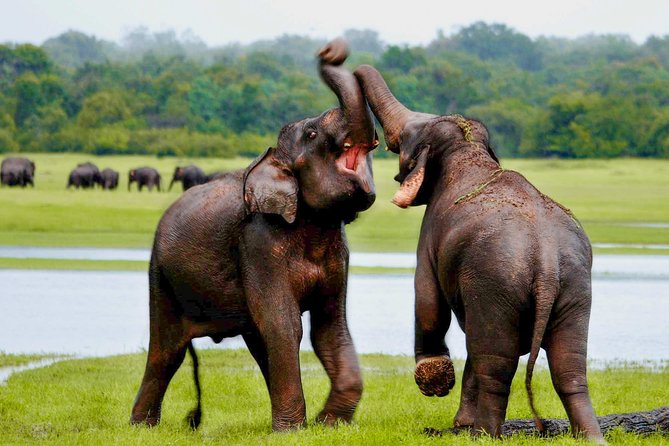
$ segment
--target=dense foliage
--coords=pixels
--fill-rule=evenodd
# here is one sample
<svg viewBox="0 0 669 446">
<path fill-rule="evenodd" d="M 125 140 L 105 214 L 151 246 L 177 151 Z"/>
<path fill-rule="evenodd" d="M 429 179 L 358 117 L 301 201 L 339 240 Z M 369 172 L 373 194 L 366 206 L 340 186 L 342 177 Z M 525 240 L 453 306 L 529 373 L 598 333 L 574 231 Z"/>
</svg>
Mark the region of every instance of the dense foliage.
<svg viewBox="0 0 669 446">
<path fill-rule="evenodd" d="M 209 48 L 192 34 L 178 36 L 173 32 L 151 33 L 139 28 L 129 33 L 120 45 L 71 31 L 45 42 L 41 47 L 25 44 L 0 44 L 0 152 L 33 151 L 210 156 L 254 155 L 275 142 L 277 131 L 287 122 L 318 114 L 337 103 L 335 96 L 319 81 L 314 54 L 324 41 L 288 35 L 269 41 Z M 547 38 L 532 39 L 505 26 L 479 22 L 447 36 L 440 32 L 427 46 L 397 46 L 383 44 L 374 30 L 350 30 L 346 34 L 353 51 L 349 62 L 351 69 L 363 62 L 377 65 L 400 100 L 415 110 L 441 114 L 456 112 L 483 120 L 491 130 L 495 147 L 502 156 L 608 157 L 623 156 L 669 157 L 669 36 L 650 38 L 640 46 L 624 35 L 587 36 L 577 39 Z"/>
</svg>

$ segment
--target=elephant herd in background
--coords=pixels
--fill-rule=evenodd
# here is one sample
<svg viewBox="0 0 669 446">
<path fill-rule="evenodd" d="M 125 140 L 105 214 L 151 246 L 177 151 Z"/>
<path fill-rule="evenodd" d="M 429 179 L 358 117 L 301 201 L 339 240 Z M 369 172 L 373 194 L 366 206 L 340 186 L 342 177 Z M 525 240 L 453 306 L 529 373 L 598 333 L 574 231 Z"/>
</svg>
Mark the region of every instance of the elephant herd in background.
<svg viewBox="0 0 669 446">
<path fill-rule="evenodd" d="M 86 162 L 77 165 L 69 174 L 66 188 L 89 189 L 98 186 L 104 190 L 113 190 L 117 188 L 119 183 L 119 172 L 110 168 L 106 168 L 101 171 L 94 163 Z M 0 183 L 4 186 L 18 186 L 25 187 L 29 185 L 34 187 L 35 169 L 35 162 L 23 157 L 8 157 L 3 160 L 0 170 Z M 201 184 L 221 178 L 224 173 L 219 171 L 208 175 L 195 164 L 182 167 L 176 167 L 168 189 L 171 190 L 174 182 L 181 182 L 184 191 Z M 135 169 L 131 169 L 128 174 L 128 192 L 132 184 L 136 182 L 139 192 L 146 186 L 150 192 L 155 187 L 159 192 L 161 188 L 161 174 L 153 167 L 140 167 Z"/>
</svg>

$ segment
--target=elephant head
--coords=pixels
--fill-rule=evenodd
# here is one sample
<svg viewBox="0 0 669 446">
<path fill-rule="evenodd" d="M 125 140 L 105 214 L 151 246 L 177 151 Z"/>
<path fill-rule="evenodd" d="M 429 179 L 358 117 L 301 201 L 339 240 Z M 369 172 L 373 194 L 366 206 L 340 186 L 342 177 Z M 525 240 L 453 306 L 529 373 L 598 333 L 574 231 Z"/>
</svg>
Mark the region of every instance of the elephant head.
<svg viewBox="0 0 669 446">
<path fill-rule="evenodd" d="M 319 52 L 321 77 L 338 97 L 340 106 L 313 117 L 286 125 L 281 130 L 275 147 L 270 148 L 247 168 L 244 177 L 244 198 L 247 211 L 281 215 L 289 224 L 294 221 L 299 209 L 313 216 L 343 215 L 346 222 L 355 218 L 356 213 L 369 208 L 375 200 L 375 190 L 371 167 L 372 157 L 370 152 L 378 145 L 372 117 L 358 83 L 352 73 L 341 66 L 349 52 L 343 40 L 338 39 L 328 44 Z"/>
<path fill-rule="evenodd" d="M 424 185 L 431 184 L 429 177 L 440 174 L 438 163 L 429 163 L 430 159 L 441 158 L 450 152 L 466 145 L 477 144 L 483 149 L 498 163 L 497 158 L 489 144 L 488 132 L 484 125 L 477 121 L 464 118 L 458 115 L 441 116 L 432 114 L 416 112 L 408 109 L 393 96 L 380 73 L 374 68 L 368 65 L 362 65 L 354 73 L 361 85 L 371 108 L 383 128 L 388 149 L 400 155 L 400 172 L 395 178 L 401 185 L 392 202 L 403 208 L 410 206 L 425 204 L 432 190 Z"/>
<path fill-rule="evenodd" d="M 183 168 L 181 167 L 176 167 L 171 181 L 168 188 L 168 191 L 171 191 L 174 182 L 183 180 Z"/>
<path fill-rule="evenodd" d="M 128 176 L 128 191 L 130 191 L 132 183 L 137 180 L 136 171 L 137 170 L 133 169 L 129 171 Z"/>
</svg>

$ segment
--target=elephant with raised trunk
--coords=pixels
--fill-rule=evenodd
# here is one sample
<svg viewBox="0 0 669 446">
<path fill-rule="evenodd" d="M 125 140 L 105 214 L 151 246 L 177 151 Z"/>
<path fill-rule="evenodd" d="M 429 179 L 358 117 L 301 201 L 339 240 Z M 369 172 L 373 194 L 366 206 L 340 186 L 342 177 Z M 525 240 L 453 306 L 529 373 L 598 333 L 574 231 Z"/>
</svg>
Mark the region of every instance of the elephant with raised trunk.
<svg viewBox="0 0 669 446">
<path fill-rule="evenodd" d="M 133 182 L 137 182 L 138 189 L 141 193 L 143 187 L 147 187 L 149 191 L 152 191 L 155 186 L 160 193 L 161 187 L 161 177 L 159 172 L 155 168 L 149 167 L 140 167 L 129 171 L 128 178 L 128 191 L 130 191 Z"/>
<path fill-rule="evenodd" d="M 145 373 L 132 411 L 131 422 L 153 425 L 159 422 L 162 400 L 169 383 L 189 350 L 194 360 L 198 404 L 187 420 L 195 428 L 200 422 L 200 390 L 192 338 L 208 336 L 217 341 L 241 334 L 263 375 L 270 395 L 273 430 L 286 430 L 306 424 L 305 402 L 300 375 L 299 347 L 303 332 L 301 313 L 310 311 L 312 345 L 332 384 L 329 395 L 317 419 L 326 424 L 351 421 L 361 395 L 363 382 L 346 318 L 346 289 L 349 254 L 343 226 L 372 205 L 375 199 L 370 152 L 377 144 L 372 118 L 354 75 L 341 66 L 347 55 L 346 45 L 338 39 L 320 51 L 320 75 L 338 97 L 340 106 L 313 117 L 283 126 L 275 146 L 268 149 L 243 170 L 231 172 L 219 179 L 186 191 L 165 213 L 157 227 L 150 264 L 150 340 Z"/>
<path fill-rule="evenodd" d="M 178 181 L 182 183 L 183 189 L 185 191 L 194 186 L 206 183 L 209 179 L 202 169 L 195 165 L 190 165 L 183 167 L 176 167 L 172 179 L 168 188 L 168 192 L 172 188 L 173 184 Z"/>
<path fill-rule="evenodd" d="M 28 159 L 21 157 L 10 157 L 3 160 L 0 166 L 0 184 L 4 186 L 18 186 L 25 187 L 29 184 L 34 188 L 35 163 Z"/>
<path fill-rule="evenodd" d="M 519 173 L 502 169 L 490 145 L 487 129 L 479 122 L 456 115 L 442 116 L 410 111 L 394 97 L 378 71 L 370 66 L 361 66 L 355 72 L 371 108 L 383 127 L 388 148 L 399 155 L 399 173 L 395 179 L 402 185 L 392 201 L 400 207 L 426 205 L 418 246 L 415 282 L 415 380 L 424 394 L 445 396 L 454 383 L 454 372 L 444 339 L 451 322 L 451 310 L 466 335 L 467 357 L 463 378 L 460 406 L 454 421 L 455 426 L 499 436 L 506 412 L 511 383 L 521 355 L 529 353 L 526 375 L 526 387 L 537 427 L 543 429 L 531 393 L 532 371 L 541 346 L 546 350 L 554 386 L 569 417 L 573 433 L 600 442 L 604 442 L 590 399 L 586 377 L 586 350 L 591 301 L 591 245 L 581 226 L 569 211 L 540 192 Z"/>
</svg>

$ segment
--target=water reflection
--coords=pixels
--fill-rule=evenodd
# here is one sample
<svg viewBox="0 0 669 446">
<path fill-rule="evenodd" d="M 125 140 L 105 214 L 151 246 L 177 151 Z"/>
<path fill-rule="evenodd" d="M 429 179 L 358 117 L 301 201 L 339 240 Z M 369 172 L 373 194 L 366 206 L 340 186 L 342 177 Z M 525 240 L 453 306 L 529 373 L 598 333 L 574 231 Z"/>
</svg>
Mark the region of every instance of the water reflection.
<svg viewBox="0 0 669 446">
<path fill-rule="evenodd" d="M 148 283 L 146 273 L 130 272 L 80 272 L 0 270 L 3 310 L 0 314 L 0 350 L 9 353 L 28 353 L 43 352 L 96 356 L 140 351 L 148 346 Z M 593 312 L 590 330 L 589 357 L 598 360 L 620 359 L 632 361 L 669 359 L 669 331 L 665 320 L 669 303 L 669 279 L 642 280 L 638 279 L 602 278 L 593 281 Z M 411 276 L 374 276 L 352 275 L 349 282 L 348 314 L 351 331 L 358 353 L 413 354 L 413 280 Z M 447 337 L 454 357 L 465 357 L 464 336 L 455 323 Z M 244 346 L 240 338 L 223 340 L 222 347 Z M 302 347 L 309 350 L 308 315 L 305 315 L 305 333 Z M 196 345 L 203 347 L 214 345 L 209 339 L 199 339 Z"/>
</svg>

